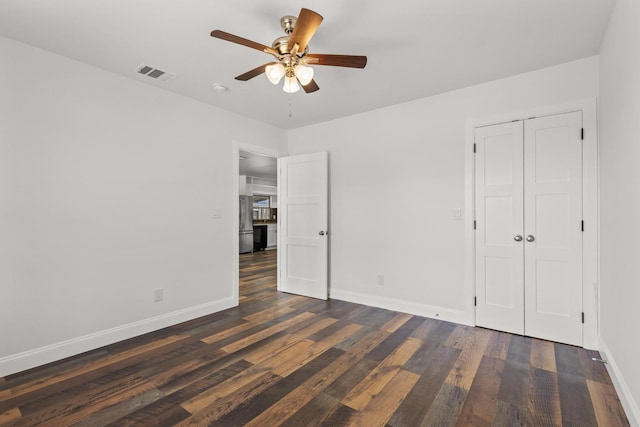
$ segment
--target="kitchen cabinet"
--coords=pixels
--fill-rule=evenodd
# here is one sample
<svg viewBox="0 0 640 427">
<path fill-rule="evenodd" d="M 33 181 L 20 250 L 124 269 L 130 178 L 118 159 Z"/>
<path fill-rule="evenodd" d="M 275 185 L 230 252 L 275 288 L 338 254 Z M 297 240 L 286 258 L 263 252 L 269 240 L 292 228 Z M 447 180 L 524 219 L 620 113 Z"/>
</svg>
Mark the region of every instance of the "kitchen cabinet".
<svg viewBox="0 0 640 427">
<path fill-rule="evenodd" d="M 268 224 L 267 227 L 267 249 L 274 248 L 278 247 L 277 246 L 277 224 Z"/>
<path fill-rule="evenodd" d="M 277 195 L 275 196 L 270 196 L 270 206 L 272 209 L 277 208 Z"/>
</svg>

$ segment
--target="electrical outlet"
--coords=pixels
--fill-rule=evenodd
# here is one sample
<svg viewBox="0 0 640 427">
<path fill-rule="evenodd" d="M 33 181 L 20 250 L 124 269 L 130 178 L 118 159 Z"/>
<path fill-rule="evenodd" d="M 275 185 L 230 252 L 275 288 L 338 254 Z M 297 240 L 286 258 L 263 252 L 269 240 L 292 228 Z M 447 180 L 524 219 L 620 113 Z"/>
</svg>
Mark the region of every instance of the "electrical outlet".
<svg viewBox="0 0 640 427">
<path fill-rule="evenodd" d="M 154 292 L 154 302 L 159 302 L 163 300 L 163 289 L 161 288 L 159 289 L 155 289 Z"/>
<path fill-rule="evenodd" d="M 378 275 L 377 278 L 377 285 L 380 286 L 384 286 L 384 279 L 385 281 L 384 275 Z"/>
</svg>

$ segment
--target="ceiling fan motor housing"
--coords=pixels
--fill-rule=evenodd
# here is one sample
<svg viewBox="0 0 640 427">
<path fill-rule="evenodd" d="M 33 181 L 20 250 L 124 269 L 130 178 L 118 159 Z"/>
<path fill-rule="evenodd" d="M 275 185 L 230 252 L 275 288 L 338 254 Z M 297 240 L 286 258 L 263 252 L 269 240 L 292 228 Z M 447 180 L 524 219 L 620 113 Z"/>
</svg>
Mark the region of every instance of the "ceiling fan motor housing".
<svg viewBox="0 0 640 427">
<path fill-rule="evenodd" d="M 288 15 L 283 17 L 282 17 L 280 21 L 280 24 L 285 33 L 285 34 L 289 35 L 293 32 L 295 24 L 297 21 L 297 17 Z"/>
</svg>

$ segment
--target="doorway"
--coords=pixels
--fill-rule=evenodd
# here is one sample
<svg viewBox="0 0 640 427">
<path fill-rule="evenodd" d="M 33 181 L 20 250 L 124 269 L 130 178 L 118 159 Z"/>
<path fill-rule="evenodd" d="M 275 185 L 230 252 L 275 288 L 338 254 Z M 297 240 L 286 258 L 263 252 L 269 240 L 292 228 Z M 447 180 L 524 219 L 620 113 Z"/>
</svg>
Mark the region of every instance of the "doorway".
<svg viewBox="0 0 640 427">
<path fill-rule="evenodd" d="M 255 293 L 262 290 L 255 288 L 263 285 L 263 292 L 274 292 L 277 288 L 277 160 L 282 153 L 272 149 L 234 142 L 233 151 L 233 214 L 233 243 L 234 259 L 232 275 L 234 299 L 238 305 L 242 302 L 240 286 L 250 280 L 252 288 L 249 292 Z M 254 229 L 261 238 L 256 241 L 254 237 Z"/>
</svg>

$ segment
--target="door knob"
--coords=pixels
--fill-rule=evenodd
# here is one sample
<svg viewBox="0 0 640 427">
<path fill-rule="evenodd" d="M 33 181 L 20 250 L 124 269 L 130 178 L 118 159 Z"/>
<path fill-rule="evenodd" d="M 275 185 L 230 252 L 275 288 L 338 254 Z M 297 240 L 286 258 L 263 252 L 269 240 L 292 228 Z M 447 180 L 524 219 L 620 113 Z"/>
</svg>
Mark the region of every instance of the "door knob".
<svg viewBox="0 0 640 427">
<path fill-rule="evenodd" d="M 320 236 L 324 236 L 325 235 L 325 231 L 320 231 L 319 234 Z"/>
<path fill-rule="evenodd" d="M 533 235 L 528 235 L 526 239 L 529 242 L 533 242 L 535 239 Z"/>
<path fill-rule="evenodd" d="M 520 235 L 516 235 L 514 238 L 515 241 L 519 242 L 523 240 L 523 237 Z"/>
</svg>

